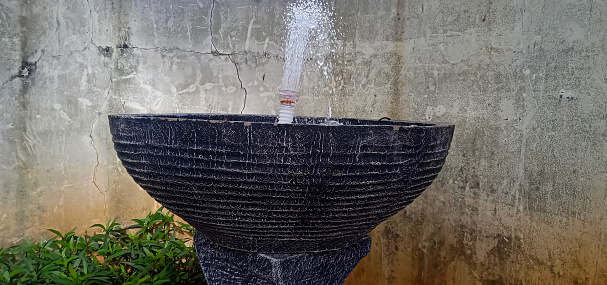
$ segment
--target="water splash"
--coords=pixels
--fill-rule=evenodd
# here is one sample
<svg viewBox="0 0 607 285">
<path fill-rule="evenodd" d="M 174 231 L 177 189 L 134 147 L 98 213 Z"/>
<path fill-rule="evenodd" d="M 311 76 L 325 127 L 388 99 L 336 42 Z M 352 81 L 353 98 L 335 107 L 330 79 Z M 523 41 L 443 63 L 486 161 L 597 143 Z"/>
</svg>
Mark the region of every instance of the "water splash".
<svg viewBox="0 0 607 285">
<path fill-rule="evenodd" d="M 278 123 L 287 124 L 291 123 L 295 105 L 299 96 L 300 82 L 306 62 L 316 63 L 318 70 L 322 72 L 327 82 L 332 72 L 335 53 L 336 32 L 333 24 L 334 15 L 332 6 L 322 0 L 308 0 L 291 3 L 287 7 L 286 20 L 288 31 L 286 42 L 284 72 L 280 89 L 282 93 L 296 94 L 294 101 L 281 95 L 281 105 Z M 330 108 L 332 99 L 331 95 L 335 93 L 335 86 L 327 84 L 329 91 L 328 102 Z M 285 105 L 286 101 L 293 102 Z"/>
<path fill-rule="evenodd" d="M 332 23 L 330 20 L 331 13 L 327 4 L 320 1 L 302 1 L 289 4 L 287 16 L 288 36 L 285 55 L 285 63 L 281 89 L 288 90 L 298 91 L 302 72 L 304 64 L 310 53 L 317 54 L 319 51 L 313 52 L 307 48 L 309 45 L 318 46 L 324 46 L 328 40 L 328 36 L 332 28 Z"/>
</svg>

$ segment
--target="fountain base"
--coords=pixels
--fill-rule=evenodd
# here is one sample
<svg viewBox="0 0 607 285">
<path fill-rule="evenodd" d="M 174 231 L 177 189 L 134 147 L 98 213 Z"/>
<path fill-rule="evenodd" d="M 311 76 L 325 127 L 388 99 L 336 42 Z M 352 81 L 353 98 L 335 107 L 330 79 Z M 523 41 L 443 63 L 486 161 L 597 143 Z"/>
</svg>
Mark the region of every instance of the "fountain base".
<svg viewBox="0 0 607 285">
<path fill-rule="evenodd" d="M 206 277 L 209 285 L 222 284 L 250 284 L 279 285 L 320 284 L 331 285 L 342 284 L 353 269 L 358 265 L 359 261 L 369 253 L 371 245 L 371 238 L 367 236 L 355 243 L 338 250 L 319 252 L 295 254 L 266 254 L 246 252 L 232 249 L 217 245 L 199 232 L 195 232 L 194 240 L 195 246 L 200 260 L 201 266 Z"/>
</svg>

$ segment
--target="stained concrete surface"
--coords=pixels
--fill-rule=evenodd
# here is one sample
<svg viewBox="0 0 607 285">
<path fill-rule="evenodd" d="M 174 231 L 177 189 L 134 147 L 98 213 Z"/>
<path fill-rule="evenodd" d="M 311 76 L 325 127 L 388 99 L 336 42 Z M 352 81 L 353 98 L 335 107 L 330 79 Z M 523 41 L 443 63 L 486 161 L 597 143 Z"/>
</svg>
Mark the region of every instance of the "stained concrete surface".
<svg viewBox="0 0 607 285">
<path fill-rule="evenodd" d="M 603 245 L 607 182 L 607 4 L 604 0 L 510 1 L 463 1 L 342 0 L 333 2 L 338 40 L 328 61 L 335 66 L 327 78 L 322 75 L 313 59 L 306 64 L 298 114 L 325 117 L 329 104 L 335 117 L 379 118 L 387 115 L 396 119 L 451 122 L 457 126 L 450 156 L 439 178 L 417 201 L 374 231 L 372 252 L 351 275 L 346 284 L 607 284 L 607 251 Z M 114 113 L 204 112 L 277 114 L 277 91 L 284 61 L 284 17 L 287 1 L 252 0 L 112 1 L 40 1 L 2 0 L 0 4 L 0 245 L 7 246 L 28 237 L 38 239 L 49 228 L 69 230 L 117 217 L 121 221 L 140 216 L 158 206 L 125 174 L 112 149 L 106 115 Z"/>
</svg>

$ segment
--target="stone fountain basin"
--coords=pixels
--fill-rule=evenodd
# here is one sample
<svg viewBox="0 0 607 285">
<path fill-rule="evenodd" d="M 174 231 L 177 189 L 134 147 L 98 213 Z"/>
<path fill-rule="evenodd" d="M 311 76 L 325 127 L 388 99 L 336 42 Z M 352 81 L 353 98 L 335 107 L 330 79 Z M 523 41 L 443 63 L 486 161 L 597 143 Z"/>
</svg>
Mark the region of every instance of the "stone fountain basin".
<svg viewBox="0 0 607 285">
<path fill-rule="evenodd" d="M 191 114 L 125 114 L 109 116 L 115 150 L 127 171 L 139 185 L 161 204 L 181 217 L 207 238 L 219 245 L 242 251 L 279 254 L 315 252 L 339 249 L 359 241 L 380 223 L 404 208 L 422 193 L 437 176 L 443 165 L 449 149 L 454 129 L 454 125 L 350 119 L 334 119 L 329 125 L 326 118 L 296 117 L 293 125 L 277 125 L 275 116 L 255 115 Z"/>
</svg>

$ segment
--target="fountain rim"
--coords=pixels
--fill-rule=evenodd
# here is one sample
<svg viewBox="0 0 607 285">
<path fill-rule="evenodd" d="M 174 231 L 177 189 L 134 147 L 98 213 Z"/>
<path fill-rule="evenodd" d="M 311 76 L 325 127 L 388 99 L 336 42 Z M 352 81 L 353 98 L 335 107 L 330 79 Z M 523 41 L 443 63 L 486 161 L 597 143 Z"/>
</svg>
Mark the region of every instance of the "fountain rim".
<svg viewBox="0 0 607 285">
<path fill-rule="evenodd" d="M 112 114 L 108 115 L 109 118 L 124 119 L 146 119 L 166 121 L 185 121 L 198 122 L 221 123 L 242 123 L 248 126 L 253 124 L 258 125 L 290 126 L 325 127 L 329 128 L 338 127 L 387 127 L 410 128 L 435 128 L 454 127 L 454 124 L 441 122 L 423 122 L 400 120 L 389 120 L 395 124 L 371 124 L 374 122 L 379 122 L 379 120 L 364 118 L 342 118 L 332 117 L 331 120 L 339 121 L 340 120 L 356 120 L 368 122 L 370 124 L 346 124 L 336 125 L 292 122 L 292 124 L 278 124 L 277 115 L 257 114 L 240 114 L 218 113 L 129 113 L 123 114 Z M 269 119 L 276 118 L 274 122 L 266 121 L 230 120 L 203 118 L 196 118 L 186 117 L 192 115 L 227 116 L 243 116 L 264 117 Z M 296 116 L 295 119 L 301 118 L 318 119 L 327 119 L 327 117 Z"/>
</svg>

